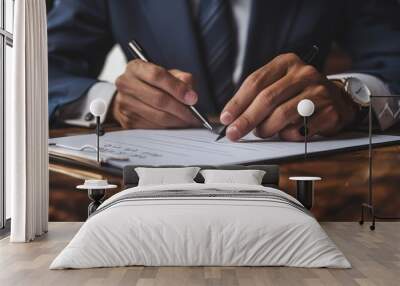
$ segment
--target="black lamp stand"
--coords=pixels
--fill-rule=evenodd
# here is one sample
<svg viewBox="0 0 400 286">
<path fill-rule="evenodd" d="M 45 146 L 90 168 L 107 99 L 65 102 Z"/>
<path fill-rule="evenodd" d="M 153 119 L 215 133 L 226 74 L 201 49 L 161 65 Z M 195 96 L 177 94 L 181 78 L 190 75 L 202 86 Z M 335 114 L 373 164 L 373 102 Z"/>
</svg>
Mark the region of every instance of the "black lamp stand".
<svg viewBox="0 0 400 286">
<path fill-rule="evenodd" d="M 362 203 L 361 208 L 361 218 L 359 222 L 361 226 L 364 222 L 364 210 L 365 210 L 370 213 L 370 215 L 372 219 L 372 223 L 370 226 L 370 230 L 375 230 L 375 222 L 376 218 L 374 204 L 373 206 L 372 181 L 372 162 L 373 164 L 372 157 L 372 103 L 372 97 L 371 95 L 371 100 L 369 106 L 369 112 L 368 110 L 369 116 L 369 124 L 368 122 L 369 128 L 369 141 L 368 162 L 369 166 L 367 167 L 369 168 L 368 173 L 368 202 L 366 202 Z"/>
<path fill-rule="evenodd" d="M 385 97 L 390 98 L 400 98 L 400 96 L 393 95 L 391 96 L 372 96 L 371 94 L 370 98 L 369 111 L 368 110 L 369 116 L 368 122 L 369 128 L 369 148 L 368 159 L 369 167 L 368 165 L 369 170 L 368 181 L 368 201 L 361 204 L 361 218 L 359 222 L 360 225 L 363 225 L 364 221 L 364 215 L 365 213 L 369 214 L 372 220 L 372 224 L 370 226 L 370 230 L 375 230 L 375 225 L 376 219 L 395 220 L 400 219 L 399 217 L 381 217 L 376 215 L 376 209 L 374 205 L 373 198 L 373 185 L 372 181 L 373 171 L 372 172 L 373 166 L 373 160 L 372 137 L 372 129 L 373 131 L 372 120 L 373 116 L 372 111 L 372 102 L 373 98 L 381 98 Z"/>
<path fill-rule="evenodd" d="M 94 213 L 101 204 L 103 201 L 105 197 L 106 191 L 105 189 L 88 189 L 88 196 L 91 201 L 91 202 L 88 207 L 88 217 L 90 217 L 92 213 Z"/>
</svg>

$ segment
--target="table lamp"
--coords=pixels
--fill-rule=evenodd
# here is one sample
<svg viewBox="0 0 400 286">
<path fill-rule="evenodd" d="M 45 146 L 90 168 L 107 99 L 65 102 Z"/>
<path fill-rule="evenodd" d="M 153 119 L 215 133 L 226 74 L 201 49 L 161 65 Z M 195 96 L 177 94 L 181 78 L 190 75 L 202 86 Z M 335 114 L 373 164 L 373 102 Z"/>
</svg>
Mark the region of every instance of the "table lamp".
<svg viewBox="0 0 400 286">
<path fill-rule="evenodd" d="M 100 146 L 99 142 L 100 134 L 100 117 L 105 114 L 106 110 L 106 105 L 104 101 L 100 99 L 96 99 L 91 102 L 90 107 L 90 112 L 95 116 L 96 120 L 96 127 L 97 145 L 97 149 L 96 147 L 97 153 L 97 163 L 101 164 L 100 163 Z"/>
<path fill-rule="evenodd" d="M 288 178 L 293 181 L 296 181 L 297 185 L 297 199 L 309 210 L 312 208 L 314 200 L 314 182 L 322 179 L 320 177 L 308 176 L 296 176 Z M 304 134 L 305 152 L 304 157 L 307 158 L 308 119 L 314 112 L 315 108 L 314 103 L 308 99 L 304 99 L 299 102 L 297 106 L 297 110 L 300 116 L 304 118 L 304 127 L 303 125 L 304 130 Z"/>
<path fill-rule="evenodd" d="M 307 157 L 307 149 L 308 125 L 308 119 L 314 112 L 315 108 L 314 104 L 311 100 L 307 99 L 304 99 L 299 102 L 297 106 L 297 110 L 300 116 L 302 116 L 304 120 L 304 137 L 305 149 L 305 153 L 304 155 L 306 159 Z"/>
</svg>

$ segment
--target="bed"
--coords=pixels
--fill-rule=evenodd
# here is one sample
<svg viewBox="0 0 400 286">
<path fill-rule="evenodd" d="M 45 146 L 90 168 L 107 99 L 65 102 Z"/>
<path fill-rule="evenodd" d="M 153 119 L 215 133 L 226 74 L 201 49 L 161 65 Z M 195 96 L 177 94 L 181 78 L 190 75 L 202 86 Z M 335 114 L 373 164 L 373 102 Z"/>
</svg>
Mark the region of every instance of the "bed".
<svg viewBox="0 0 400 286">
<path fill-rule="evenodd" d="M 138 186 L 139 177 L 136 171 L 138 166 L 128 166 L 123 169 L 123 180 L 126 188 L 121 192 L 107 199 L 84 224 L 72 240 L 52 262 L 50 269 L 113 267 L 138 265 L 151 266 L 276 266 L 309 267 L 350 268 L 350 264 L 343 254 L 330 239 L 309 211 L 296 199 L 278 189 L 279 177 L 279 167 L 272 165 L 254 166 L 201 166 L 202 169 L 265 170 L 261 185 L 205 183 L 200 172 L 195 178 L 193 183 L 144 186 Z"/>
</svg>

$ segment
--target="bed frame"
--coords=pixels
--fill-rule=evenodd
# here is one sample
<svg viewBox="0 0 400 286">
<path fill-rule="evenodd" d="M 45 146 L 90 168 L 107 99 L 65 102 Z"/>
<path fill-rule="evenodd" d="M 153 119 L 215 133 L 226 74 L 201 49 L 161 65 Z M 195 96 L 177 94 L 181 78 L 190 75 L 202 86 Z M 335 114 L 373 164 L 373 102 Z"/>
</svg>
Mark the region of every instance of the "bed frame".
<svg viewBox="0 0 400 286">
<path fill-rule="evenodd" d="M 247 166 L 239 165 L 213 166 L 201 165 L 197 167 L 199 167 L 202 169 L 208 169 L 231 170 L 262 170 L 267 171 L 263 178 L 262 183 L 263 186 L 278 188 L 279 184 L 279 165 L 251 165 Z M 123 179 L 124 189 L 138 186 L 139 177 L 135 170 L 136 167 L 155 167 L 153 168 L 162 167 L 183 167 L 181 166 L 173 165 L 153 166 L 149 166 L 132 165 L 128 166 L 125 166 L 123 170 Z M 204 179 L 200 173 L 196 176 L 195 181 L 199 183 L 203 183 Z"/>
</svg>

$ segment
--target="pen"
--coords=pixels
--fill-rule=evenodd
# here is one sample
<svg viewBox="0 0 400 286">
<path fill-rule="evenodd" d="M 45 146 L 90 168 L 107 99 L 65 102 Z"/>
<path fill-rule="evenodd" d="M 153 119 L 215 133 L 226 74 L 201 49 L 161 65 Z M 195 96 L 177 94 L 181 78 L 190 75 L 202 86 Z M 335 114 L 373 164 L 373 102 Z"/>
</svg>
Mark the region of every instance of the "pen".
<svg viewBox="0 0 400 286">
<path fill-rule="evenodd" d="M 144 54 L 144 52 L 140 45 L 134 40 L 133 40 L 128 43 L 128 44 L 133 54 L 137 57 L 146 62 L 150 62 L 149 61 Z M 189 107 L 192 112 L 202 123 L 204 127 L 211 131 L 213 131 L 213 128 L 203 115 L 193 106 L 191 105 L 189 105 Z"/>
<path fill-rule="evenodd" d="M 317 45 L 313 45 L 312 47 L 305 56 L 302 57 L 303 61 L 307 64 L 311 64 L 317 55 L 318 55 L 319 51 L 319 47 Z"/>
<path fill-rule="evenodd" d="M 311 64 L 312 62 L 319 52 L 319 48 L 317 45 L 313 45 L 312 47 L 305 56 L 302 57 L 303 61 L 307 64 Z M 226 131 L 228 127 L 228 125 L 227 125 L 223 127 L 223 128 L 220 132 L 215 142 L 220 140 L 221 139 L 226 136 Z"/>
</svg>

